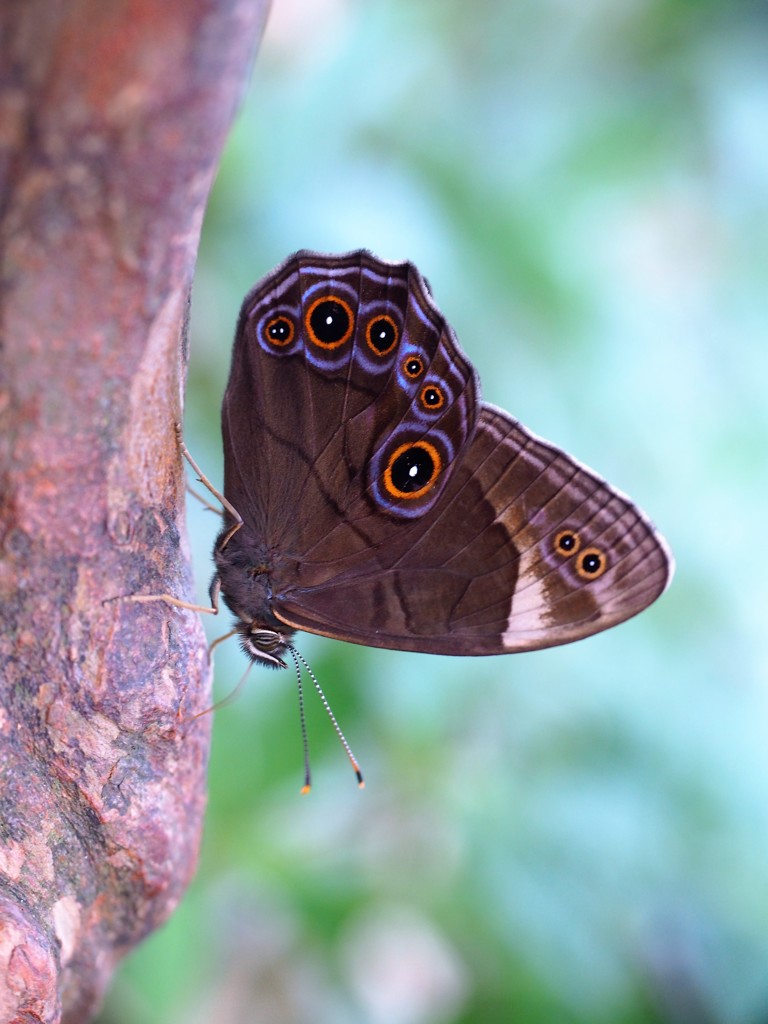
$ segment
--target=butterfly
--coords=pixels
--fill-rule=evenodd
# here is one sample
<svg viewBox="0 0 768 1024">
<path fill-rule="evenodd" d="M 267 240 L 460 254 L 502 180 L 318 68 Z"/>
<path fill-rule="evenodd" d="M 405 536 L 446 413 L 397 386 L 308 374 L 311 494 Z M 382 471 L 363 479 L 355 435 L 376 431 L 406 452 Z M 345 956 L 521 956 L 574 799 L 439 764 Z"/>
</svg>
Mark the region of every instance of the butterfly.
<svg viewBox="0 0 768 1024">
<path fill-rule="evenodd" d="M 411 262 L 386 262 L 363 250 L 338 255 L 298 251 L 260 281 L 246 297 L 239 316 L 222 413 L 224 484 L 224 522 L 214 548 L 215 571 L 211 591 L 215 607 L 219 593 L 235 617 L 243 648 L 254 661 L 280 667 L 297 629 L 372 647 L 452 655 L 489 655 L 527 651 L 575 641 L 620 623 L 648 607 L 671 581 L 672 557 L 662 537 L 632 501 L 558 447 L 535 436 L 507 413 L 481 401 L 477 375 L 433 299 L 428 284 Z"/>
</svg>

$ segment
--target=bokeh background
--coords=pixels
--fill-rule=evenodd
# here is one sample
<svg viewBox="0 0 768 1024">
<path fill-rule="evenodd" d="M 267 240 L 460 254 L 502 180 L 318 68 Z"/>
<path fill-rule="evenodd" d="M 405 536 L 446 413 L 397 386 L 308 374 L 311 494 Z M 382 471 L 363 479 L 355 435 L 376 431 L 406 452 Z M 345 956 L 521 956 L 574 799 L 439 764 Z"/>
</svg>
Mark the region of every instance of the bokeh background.
<svg viewBox="0 0 768 1024">
<path fill-rule="evenodd" d="M 199 874 L 173 920 L 124 963 L 101 1015 L 101 1024 L 231 1022 L 362 1024 L 768 1022 L 768 800 L 766 514 L 768 502 L 768 5 L 737 0 L 275 0 L 272 20 L 208 210 L 194 294 L 186 429 L 189 446 L 214 481 L 222 479 L 218 417 L 238 305 L 252 283 L 297 247 L 338 251 L 360 246 L 418 263 L 484 382 L 484 396 L 596 468 L 646 508 L 671 542 L 679 567 L 673 587 L 650 611 L 613 631 L 568 647 L 514 657 L 453 659 L 368 650 L 304 635 L 300 642 L 362 763 L 368 787 L 361 793 L 318 700 L 307 694 L 315 788 L 304 798 L 296 691 L 292 674 L 254 670 L 238 700 L 215 713 L 210 800 Z M 189 511 L 200 596 L 205 599 L 217 522 L 192 502 Z M 217 651 L 217 697 L 228 693 L 246 664 L 233 641 Z"/>
</svg>

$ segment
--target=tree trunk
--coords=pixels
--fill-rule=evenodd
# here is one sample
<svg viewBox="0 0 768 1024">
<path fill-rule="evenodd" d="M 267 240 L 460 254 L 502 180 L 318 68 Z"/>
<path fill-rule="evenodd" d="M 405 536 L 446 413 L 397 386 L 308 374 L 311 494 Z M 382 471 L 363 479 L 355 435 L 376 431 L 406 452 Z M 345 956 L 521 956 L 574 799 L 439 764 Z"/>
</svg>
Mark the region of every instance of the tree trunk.
<svg viewBox="0 0 768 1024">
<path fill-rule="evenodd" d="M 210 718 L 189 719 L 209 704 L 209 664 L 197 615 L 165 605 L 112 600 L 124 594 L 169 592 L 188 597 L 190 582 L 183 523 L 183 471 L 173 432 L 181 413 L 188 297 L 202 214 L 218 157 L 265 20 L 268 0 L 6 0 L 0 7 L 0 829 L 0 1021 L 84 1022 L 95 1012 L 117 960 L 170 915 L 195 870 L 204 805 Z"/>
</svg>

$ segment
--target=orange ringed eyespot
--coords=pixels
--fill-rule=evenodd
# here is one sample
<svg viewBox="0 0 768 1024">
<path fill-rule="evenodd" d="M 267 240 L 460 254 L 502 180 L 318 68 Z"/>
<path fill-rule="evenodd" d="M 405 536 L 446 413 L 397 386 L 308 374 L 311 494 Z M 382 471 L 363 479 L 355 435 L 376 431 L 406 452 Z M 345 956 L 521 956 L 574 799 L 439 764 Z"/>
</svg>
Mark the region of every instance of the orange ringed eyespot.
<svg viewBox="0 0 768 1024">
<path fill-rule="evenodd" d="M 381 314 L 372 318 L 366 325 L 366 342 L 373 352 L 380 357 L 388 355 L 397 345 L 399 338 L 399 327 L 393 318 L 386 314 Z"/>
<path fill-rule="evenodd" d="M 570 557 L 578 551 L 581 545 L 581 541 L 579 535 L 576 531 L 568 529 L 564 529 L 557 534 L 554 541 L 554 548 L 557 553 L 564 557 Z"/>
<path fill-rule="evenodd" d="M 415 500 L 426 494 L 434 484 L 438 477 L 442 468 L 442 459 L 437 448 L 426 439 L 402 444 L 396 448 L 389 458 L 383 475 L 384 487 L 390 496 L 404 500 Z"/>
<path fill-rule="evenodd" d="M 420 356 L 412 355 L 406 358 L 402 365 L 403 371 L 408 379 L 415 380 L 424 372 L 424 363 Z"/>
<path fill-rule="evenodd" d="M 579 554 L 579 556 L 576 560 L 576 570 L 579 576 L 586 580 L 594 580 L 602 576 L 608 567 L 608 562 L 606 556 L 603 551 L 595 547 L 589 547 Z"/>
<path fill-rule="evenodd" d="M 429 411 L 434 411 L 440 409 L 445 403 L 445 397 L 442 389 L 437 385 L 427 383 L 422 389 L 420 395 L 420 400 L 423 407 Z"/>
<path fill-rule="evenodd" d="M 267 340 L 270 344 L 281 346 L 287 346 L 293 341 L 295 334 L 295 329 L 293 321 L 283 314 L 281 314 L 272 318 L 266 325 L 264 329 Z"/>
<path fill-rule="evenodd" d="M 304 317 L 304 325 L 308 339 L 313 344 L 325 350 L 334 350 L 347 342 L 352 335 L 354 327 L 354 315 L 351 307 L 346 300 L 336 295 L 325 295 L 314 300 L 307 310 Z"/>
</svg>

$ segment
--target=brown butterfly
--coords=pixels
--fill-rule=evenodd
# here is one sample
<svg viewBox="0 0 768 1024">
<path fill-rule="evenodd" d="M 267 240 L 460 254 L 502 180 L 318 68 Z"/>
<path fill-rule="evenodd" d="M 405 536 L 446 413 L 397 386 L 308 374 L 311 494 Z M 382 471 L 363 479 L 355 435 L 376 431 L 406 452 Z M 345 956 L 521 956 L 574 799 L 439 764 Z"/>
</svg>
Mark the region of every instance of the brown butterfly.
<svg viewBox="0 0 768 1024">
<path fill-rule="evenodd" d="M 478 379 L 415 266 L 409 263 L 386 263 L 363 250 L 336 256 L 304 251 L 294 254 L 252 289 L 241 309 L 223 408 L 224 494 L 224 526 L 215 544 L 214 606 L 219 592 L 232 612 L 245 650 L 253 660 L 281 667 L 295 629 L 369 646 L 452 655 L 487 655 L 531 650 L 574 641 L 615 625 L 643 610 L 661 594 L 671 579 L 672 560 L 666 544 L 641 511 L 616 489 L 557 447 L 534 436 L 508 414 L 480 401 Z"/>
</svg>

